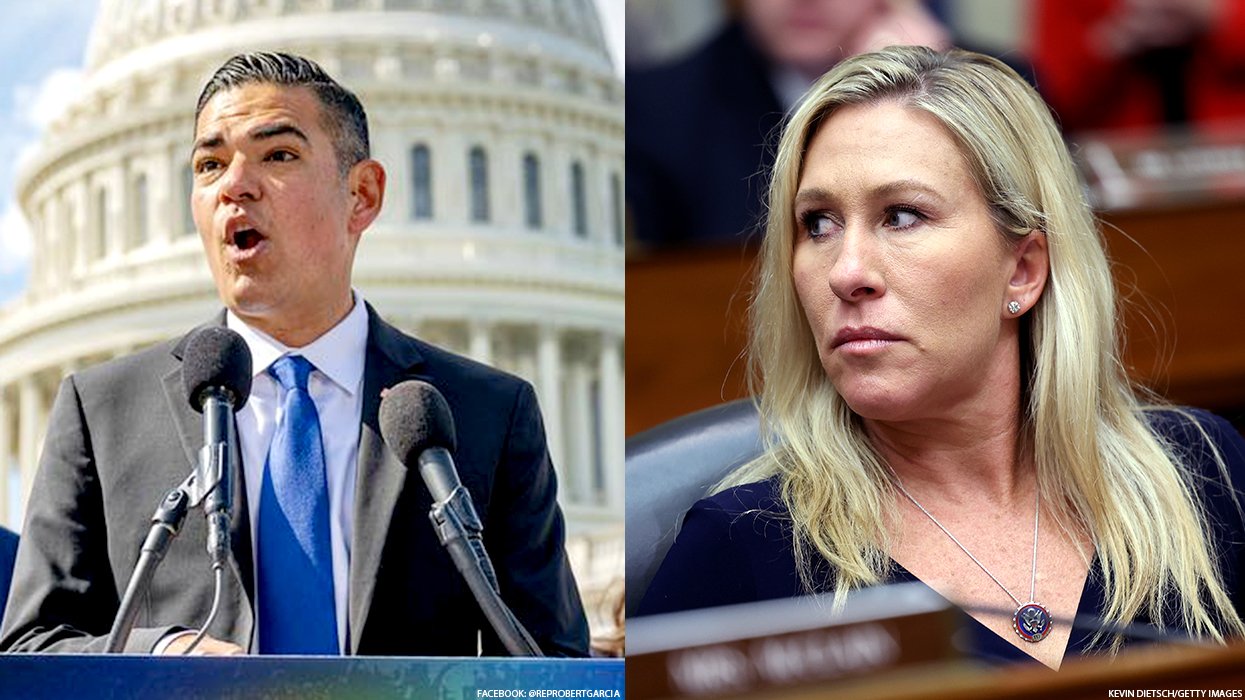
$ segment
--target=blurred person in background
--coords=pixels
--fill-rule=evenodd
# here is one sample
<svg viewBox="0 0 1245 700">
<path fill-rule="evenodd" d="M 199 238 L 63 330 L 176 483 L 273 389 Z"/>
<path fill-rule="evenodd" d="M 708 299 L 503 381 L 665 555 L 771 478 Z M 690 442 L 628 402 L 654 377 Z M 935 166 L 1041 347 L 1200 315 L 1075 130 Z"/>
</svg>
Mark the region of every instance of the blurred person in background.
<svg viewBox="0 0 1245 700">
<path fill-rule="evenodd" d="M 626 188 L 633 237 L 641 243 L 661 246 L 741 241 L 761 223 L 762 175 L 768 166 L 767 147 L 771 134 L 815 79 L 843 58 L 871 49 L 898 43 L 946 47 L 951 43 L 946 29 L 916 0 L 733 0 L 727 4 L 730 20 L 722 31 L 702 47 L 677 62 L 628 74 Z"/>
<path fill-rule="evenodd" d="M 1045 103 L 1018 74 L 994 58 L 958 50 L 942 53 L 920 47 L 894 47 L 844 60 L 816 84 L 788 122 L 776 153 L 751 322 L 750 355 L 766 452 L 729 476 L 686 514 L 680 532 L 639 607 L 644 615 L 828 592 L 841 604 L 850 589 L 919 580 L 967 612 L 970 654 L 994 662 L 1035 660 L 1057 669 L 1065 658 L 1123 646 L 1118 625 L 1141 624 L 1217 642 L 1245 634 L 1245 518 L 1237 491 L 1245 484 L 1245 442 L 1226 421 L 1206 412 L 1169 406 L 1134 391 L 1124 372 L 1118 347 L 1115 292 L 1099 229 L 1081 191 L 1071 158 Z M 1071 624 L 1076 617 L 1105 620 L 1105 626 Z"/>
<path fill-rule="evenodd" d="M 1239 129 L 1245 122 L 1245 2 L 1238 0 L 1041 0 L 1034 5 L 1036 36 L 1031 52 L 1040 90 L 1057 115 L 1064 132 L 1189 124 L 1204 129 L 1231 127 Z"/>
</svg>

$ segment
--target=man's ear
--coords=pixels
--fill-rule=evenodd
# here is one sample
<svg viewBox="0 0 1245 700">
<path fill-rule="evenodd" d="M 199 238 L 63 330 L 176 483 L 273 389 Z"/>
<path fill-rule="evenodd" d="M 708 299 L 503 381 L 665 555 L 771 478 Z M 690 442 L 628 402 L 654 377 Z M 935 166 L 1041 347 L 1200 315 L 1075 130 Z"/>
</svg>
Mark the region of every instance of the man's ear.
<svg viewBox="0 0 1245 700">
<path fill-rule="evenodd" d="M 1046 236 L 1043 232 L 1033 230 L 1015 246 L 1011 254 L 1013 266 L 1007 289 L 1007 302 L 1016 301 L 1020 306 L 1020 311 L 1012 312 L 1005 307 L 1004 314 L 1011 317 L 1025 313 L 1036 304 L 1044 289 L 1049 273 L 1049 255 Z"/>
<path fill-rule="evenodd" d="M 352 166 L 348 178 L 350 208 L 348 222 L 348 229 L 351 234 L 358 236 L 374 221 L 379 214 L 383 205 L 386 181 L 386 173 L 383 166 L 376 160 L 366 159 Z"/>
</svg>

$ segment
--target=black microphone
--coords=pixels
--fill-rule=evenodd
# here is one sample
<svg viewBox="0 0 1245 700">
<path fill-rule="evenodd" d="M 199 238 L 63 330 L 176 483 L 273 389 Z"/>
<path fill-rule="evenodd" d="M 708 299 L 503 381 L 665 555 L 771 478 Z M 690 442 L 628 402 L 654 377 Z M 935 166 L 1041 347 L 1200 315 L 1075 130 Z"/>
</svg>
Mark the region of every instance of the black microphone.
<svg viewBox="0 0 1245 700">
<path fill-rule="evenodd" d="M 380 428 L 384 441 L 406 467 L 416 466 L 435 502 L 445 503 L 457 511 L 466 529 L 465 534 L 491 587 L 498 590 L 495 574 L 480 539 L 482 524 L 467 491 L 462 485 L 450 452 L 456 449 L 456 432 L 451 411 L 441 393 L 429 383 L 409 379 L 388 390 L 382 400 L 379 412 Z"/>
<path fill-rule="evenodd" d="M 461 484 L 450 453 L 456 449 L 456 432 L 452 415 L 444 398 L 437 389 L 428 383 L 416 380 L 407 380 L 388 390 L 384 395 L 378 414 L 383 440 L 406 466 L 417 465 L 434 499 L 439 501 L 448 499 Z M 472 520 L 479 521 L 472 504 L 468 501 L 467 506 Z"/>
<path fill-rule="evenodd" d="M 229 558 L 233 483 L 239 471 L 234 459 L 238 443 L 233 415 L 248 400 L 252 381 L 252 361 L 249 349 L 239 334 L 225 327 L 209 327 L 196 332 L 190 339 L 183 359 L 182 378 L 192 408 L 203 414 L 204 446 L 200 454 L 199 472 L 204 480 L 199 487 L 209 489 L 204 498 L 204 509 L 209 525 L 207 549 L 212 556 L 214 566 L 224 566 Z"/>
<path fill-rule="evenodd" d="M 482 525 L 469 494 L 461 483 L 450 452 L 456 448 L 456 435 L 452 414 L 444 398 L 436 388 L 425 382 L 410 379 L 388 390 L 381 401 L 379 419 L 382 438 L 405 466 L 417 468 L 435 501 L 429 515 L 441 541 L 470 588 L 486 617 L 502 642 L 513 655 L 542 656 L 539 648 L 501 598 L 497 579 L 482 540 Z"/>
<path fill-rule="evenodd" d="M 141 600 L 172 541 L 178 534 L 189 509 L 203 504 L 209 527 L 207 550 L 212 559 L 216 588 L 212 610 L 190 648 L 198 644 L 215 618 L 221 594 L 224 569 L 231 563 L 230 527 L 234 478 L 240 472 L 233 456 L 238 444 L 232 413 L 246 403 L 251 387 L 252 360 L 244 340 L 235 332 L 223 327 L 212 327 L 197 331 L 190 338 L 183 358 L 182 377 L 192 408 L 203 414 L 205 443 L 194 470 L 181 485 L 169 492 L 158 507 L 121 601 L 106 643 L 106 652 L 115 653 L 123 650 L 136 621 Z"/>
</svg>

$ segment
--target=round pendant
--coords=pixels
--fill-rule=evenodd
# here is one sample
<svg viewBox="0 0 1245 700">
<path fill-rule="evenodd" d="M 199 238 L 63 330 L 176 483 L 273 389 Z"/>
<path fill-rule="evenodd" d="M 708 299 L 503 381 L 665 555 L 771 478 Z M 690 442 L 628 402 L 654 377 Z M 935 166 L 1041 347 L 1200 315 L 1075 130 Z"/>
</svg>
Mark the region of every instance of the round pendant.
<svg viewBox="0 0 1245 700">
<path fill-rule="evenodd" d="M 1032 602 L 1018 608 L 1013 617 L 1013 626 L 1018 635 L 1027 642 L 1036 643 L 1048 636 L 1052 626 L 1052 619 L 1048 610 L 1042 605 Z"/>
</svg>

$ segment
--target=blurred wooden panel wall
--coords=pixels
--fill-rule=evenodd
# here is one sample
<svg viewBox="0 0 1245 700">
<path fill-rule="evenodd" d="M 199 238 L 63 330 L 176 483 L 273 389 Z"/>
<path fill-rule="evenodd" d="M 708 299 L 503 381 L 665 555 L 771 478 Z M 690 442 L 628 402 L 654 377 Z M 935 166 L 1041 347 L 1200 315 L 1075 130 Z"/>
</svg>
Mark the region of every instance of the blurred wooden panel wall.
<svg viewBox="0 0 1245 700">
<path fill-rule="evenodd" d="M 1122 212 L 1106 215 L 1105 238 L 1115 266 L 1116 285 L 1124 299 L 1125 360 L 1134 377 L 1174 401 L 1232 414 L 1245 408 L 1245 202 L 1219 202 L 1197 206 Z M 626 428 L 628 436 L 688 412 L 746 395 L 745 326 L 755 249 L 725 248 L 637 255 L 627 262 Z"/>
</svg>

